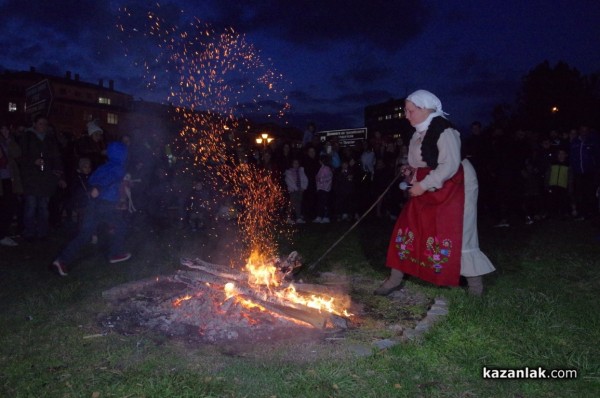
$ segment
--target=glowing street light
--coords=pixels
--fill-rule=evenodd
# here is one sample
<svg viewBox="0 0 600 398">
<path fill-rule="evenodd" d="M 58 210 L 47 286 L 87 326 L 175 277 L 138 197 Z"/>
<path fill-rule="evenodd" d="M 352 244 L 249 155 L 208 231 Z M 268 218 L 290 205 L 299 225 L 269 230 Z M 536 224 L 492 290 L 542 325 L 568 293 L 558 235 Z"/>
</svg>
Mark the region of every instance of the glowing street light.
<svg viewBox="0 0 600 398">
<path fill-rule="evenodd" d="M 274 139 L 267 134 L 269 133 L 263 133 L 258 137 L 256 139 L 256 143 L 259 145 L 263 145 L 263 148 L 266 149 L 266 148 Z"/>
<path fill-rule="evenodd" d="M 559 112 L 559 108 L 557 106 L 553 106 L 551 109 L 552 114 L 553 113 L 557 113 Z"/>
</svg>

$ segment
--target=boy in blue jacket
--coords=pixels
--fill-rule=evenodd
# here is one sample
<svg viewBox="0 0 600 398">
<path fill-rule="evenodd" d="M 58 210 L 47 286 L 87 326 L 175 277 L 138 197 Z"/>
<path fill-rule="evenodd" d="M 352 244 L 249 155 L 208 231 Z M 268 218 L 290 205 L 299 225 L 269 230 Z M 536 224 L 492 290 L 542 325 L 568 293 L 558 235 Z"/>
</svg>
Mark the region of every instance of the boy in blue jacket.
<svg viewBox="0 0 600 398">
<path fill-rule="evenodd" d="M 99 224 L 105 222 L 115 229 L 111 235 L 109 245 L 109 263 L 116 263 L 128 260 L 132 254 L 123 251 L 123 243 L 126 231 L 126 225 L 121 212 L 117 208 L 120 198 L 120 189 L 126 171 L 127 147 L 119 142 L 113 142 L 108 145 L 107 150 L 108 161 L 97 169 L 90 177 L 88 181 L 91 199 L 86 209 L 83 222 L 79 233 L 66 247 L 52 264 L 52 268 L 61 276 L 68 276 L 67 265 L 73 262 L 82 246 L 89 243 Z"/>
</svg>

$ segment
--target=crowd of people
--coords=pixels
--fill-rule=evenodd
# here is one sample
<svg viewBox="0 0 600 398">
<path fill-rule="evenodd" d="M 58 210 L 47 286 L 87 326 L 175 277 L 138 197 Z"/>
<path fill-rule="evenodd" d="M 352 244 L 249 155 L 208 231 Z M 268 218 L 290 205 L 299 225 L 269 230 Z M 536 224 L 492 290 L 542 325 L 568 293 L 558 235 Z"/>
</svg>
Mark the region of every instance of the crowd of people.
<svg viewBox="0 0 600 398">
<path fill-rule="evenodd" d="M 107 143 L 118 140 L 129 152 L 124 168 L 124 180 L 119 182 L 118 206 L 127 222 L 143 217 L 155 228 L 163 228 L 173 224 L 196 231 L 201 229 L 222 212 L 214 203 L 213 193 L 200 173 L 190 174 L 184 156 L 173 157 L 167 144 L 152 136 L 122 134 L 117 137 L 108 137 L 95 120 L 89 123 L 85 132 L 77 140 L 52 129 L 46 116 L 37 116 L 29 128 L 2 125 L 0 137 L 0 245 L 15 246 L 22 240 L 32 242 L 45 238 L 59 225 L 70 224 L 75 232 L 81 230 L 93 188 L 89 182 L 90 176 L 107 161 Z M 479 210 L 493 219 L 498 228 L 518 224 L 529 224 L 551 217 L 581 220 L 597 218 L 600 174 L 600 139 L 597 132 L 585 125 L 565 132 L 553 131 L 545 133 L 520 130 L 509 132 L 499 128 L 483 129 L 480 123 L 474 122 L 469 133 L 462 137 L 461 158 L 469 159 L 479 178 Z M 387 137 L 375 132 L 354 147 L 343 147 L 334 139 L 323 142 L 312 122 L 307 128 L 301 143 L 276 139 L 267 146 L 257 147 L 236 143 L 235 154 L 238 162 L 247 162 L 271 171 L 273 177 L 287 194 L 291 204 L 284 217 L 289 224 L 344 222 L 357 219 L 374 204 L 374 217 L 395 220 L 409 197 L 408 191 L 400 189 L 398 176 L 409 161 L 409 137 Z M 95 232 L 90 241 L 98 241 Z M 122 257 L 128 253 L 112 253 Z"/>
<path fill-rule="evenodd" d="M 508 133 L 501 128 L 483 129 L 481 123 L 473 121 L 470 132 L 462 136 L 461 158 L 468 159 L 476 171 L 479 182 L 479 210 L 494 222 L 496 227 L 533 223 L 548 218 L 597 220 L 599 209 L 600 163 L 600 134 L 584 125 L 566 132 L 551 131 L 546 134 L 520 129 Z M 313 132 L 315 127 L 310 126 L 305 133 L 302 147 L 296 148 L 285 142 L 263 153 L 256 149 L 251 161 L 274 172 L 290 195 L 294 210 L 288 219 L 290 223 L 310 221 L 320 223 L 356 218 L 377 200 L 408 162 L 409 137 L 403 138 L 382 137 L 377 131 L 373 136 L 353 147 L 341 147 L 335 140 L 322 142 Z M 395 219 L 409 196 L 395 183 L 377 203 L 374 214 L 378 217 Z"/>
<path fill-rule="evenodd" d="M 377 200 L 395 178 L 400 167 L 406 163 L 406 147 L 401 138 L 387 140 L 377 133 L 370 139 L 360 143 L 354 147 L 341 147 L 337 140 L 323 141 L 316 135 L 306 139 L 311 130 L 307 130 L 304 146 L 294 147 L 289 143 L 285 142 L 279 147 L 261 152 L 257 151 L 250 159 L 258 166 L 271 170 L 275 180 L 280 182 L 283 189 L 288 193 L 292 206 L 286 221 L 291 224 L 309 222 L 318 223 L 326 223 L 356 219 Z M 374 207 L 376 216 L 382 218 L 395 218 L 405 198 L 404 193 L 394 184 Z"/>
<path fill-rule="evenodd" d="M 471 133 L 463 142 L 463 155 L 471 161 L 477 171 L 481 186 L 480 199 L 483 210 L 495 217 L 496 227 L 507 227 L 516 223 L 530 224 L 549 217 L 564 219 L 570 217 L 576 220 L 597 220 L 599 205 L 600 165 L 600 135 L 588 126 L 582 125 L 569 131 L 551 131 L 546 134 L 518 129 L 511 133 L 499 128 L 494 128 L 484 133 L 479 122 L 471 125 Z"/>
<path fill-rule="evenodd" d="M 15 246 L 19 244 L 14 238 L 18 236 L 25 242 L 34 242 L 46 239 L 52 231 L 65 224 L 77 232 L 81 227 L 98 182 L 89 181 L 99 169 L 110 164 L 111 144 L 117 141 L 123 149 L 123 173 L 110 189 L 119 191 L 116 208 L 133 212 L 132 193 L 134 189 L 151 191 L 156 184 L 152 175 L 160 168 L 161 145 L 153 136 L 141 137 L 133 149 L 130 135 L 126 134 L 116 137 L 108 137 L 96 121 L 90 121 L 85 132 L 75 139 L 53 129 L 47 117 L 39 115 L 34 119 L 30 128 L 0 125 L 0 174 L 2 181 L 0 193 L 0 244 L 4 246 Z M 151 206 L 151 201 L 143 200 L 144 208 Z"/>
</svg>

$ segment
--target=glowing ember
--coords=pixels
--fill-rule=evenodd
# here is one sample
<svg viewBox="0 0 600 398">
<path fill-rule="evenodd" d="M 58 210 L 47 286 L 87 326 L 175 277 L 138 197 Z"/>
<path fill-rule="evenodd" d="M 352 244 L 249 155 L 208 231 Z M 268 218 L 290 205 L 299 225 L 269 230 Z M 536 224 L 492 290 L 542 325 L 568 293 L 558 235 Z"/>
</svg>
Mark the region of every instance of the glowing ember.
<svg viewBox="0 0 600 398">
<path fill-rule="evenodd" d="M 235 287 L 234 283 L 230 282 L 224 285 L 224 291 L 227 299 L 228 299 L 236 295 L 237 294 L 235 291 Z"/>
<path fill-rule="evenodd" d="M 262 312 L 267 311 L 264 307 L 248 299 L 243 298 L 238 296 L 238 292 L 236 291 L 234 283 L 227 283 L 224 287 L 224 291 L 227 299 L 234 298 L 236 302 L 246 308 L 251 309 L 257 309 Z"/>
<path fill-rule="evenodd" d="M 267 312 L 266 308 L 250 300 L 238 297 L 237 296 L 236 301 L 241 305 L 246 308 L 251 309 L 256 309 L 262 312 Z"/>
<path fill-rule="evenodd" d="M 191 299 L 193 297 L 190 295 L 186 295 L 184 296 L 179 298 L 173 301 L 173 306 L 176 307 L 180 306 L 183 301 L 186 301 Z"/>
</svg>

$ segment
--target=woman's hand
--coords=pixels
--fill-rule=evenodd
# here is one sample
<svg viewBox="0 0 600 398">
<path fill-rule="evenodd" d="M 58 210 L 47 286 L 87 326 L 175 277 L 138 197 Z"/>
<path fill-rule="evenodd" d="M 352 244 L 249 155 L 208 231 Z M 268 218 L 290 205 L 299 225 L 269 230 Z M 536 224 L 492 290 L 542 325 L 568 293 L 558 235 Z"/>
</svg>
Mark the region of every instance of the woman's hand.
<svg viewBox="0 0 600 398">
<path fill-rule="evenodd" d="M 415 169 L 409 165 L 402 165 L 400 168 L 400 173 L 406 178 L 412 178 L 413 175 L 415 171 Z"/>
<path fill-rule="evenodd" d="M 426 192 L 425 191 L 422 187 L 420 183 L 416 182 L 415 182 L 411 188 L 409 190 L 409 195 L 413 197 L 419 196 Z"/>
</svg>

